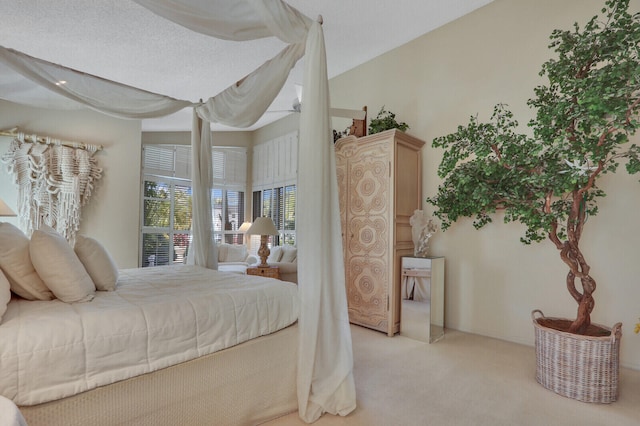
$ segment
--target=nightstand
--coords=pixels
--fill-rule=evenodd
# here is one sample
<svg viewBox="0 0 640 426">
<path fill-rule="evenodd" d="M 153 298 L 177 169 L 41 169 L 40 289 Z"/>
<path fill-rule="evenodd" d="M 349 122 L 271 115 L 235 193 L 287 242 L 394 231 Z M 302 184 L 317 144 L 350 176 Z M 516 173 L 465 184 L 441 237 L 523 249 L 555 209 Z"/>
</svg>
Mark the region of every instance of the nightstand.
<svg viewBox="0 0 640 426">
<path fill-rule="evenodd" d="M 246 275 L 254 275 L 272 278 L 280 279 L 279 267 L 275 266 L 271 266 L 263 267 L 258 266 L 256 267 L 248 267 L 246 271 Z"/>
</svg>

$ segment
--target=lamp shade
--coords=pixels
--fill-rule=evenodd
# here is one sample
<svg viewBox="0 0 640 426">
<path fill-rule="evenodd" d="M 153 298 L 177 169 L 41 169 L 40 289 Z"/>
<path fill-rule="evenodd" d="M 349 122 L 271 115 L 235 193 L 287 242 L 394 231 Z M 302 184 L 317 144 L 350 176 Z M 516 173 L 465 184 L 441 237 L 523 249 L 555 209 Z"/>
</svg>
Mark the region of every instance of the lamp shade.
<svg viewBox="0 0 640 426">
<path fill-rule="evenodd" d="M 246 234 L 251 235 L 278 235 L 278 231 L 275 226 L 271 218 L 267 217 L 258 217 L 253 223 L 246 232 Z"/>
<path fill-rule="evenodd" d="M 4 217 L 8 217 L 10 216 L 12 217 L 17 216 L 15 212 L 1 199 L 0 200 L 0 216 Z"/>
<path fill-rule="evenodd" d="M 252 224 L 249 222 L 243 222 L 239 229 L 238 228 L 238 232 L 242 233 L 246 233 L 251 226 Z"/>
</svg>

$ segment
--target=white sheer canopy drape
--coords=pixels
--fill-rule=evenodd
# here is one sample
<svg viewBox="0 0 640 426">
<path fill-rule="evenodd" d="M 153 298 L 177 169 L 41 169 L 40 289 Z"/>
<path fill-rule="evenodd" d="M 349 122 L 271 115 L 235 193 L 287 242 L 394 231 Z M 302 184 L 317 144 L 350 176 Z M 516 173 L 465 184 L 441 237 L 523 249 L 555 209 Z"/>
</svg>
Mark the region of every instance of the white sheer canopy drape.
<svg viewBox="0 0 640 426">
<path fill-rule="evenodd" d="M 193 239 L 189 257 L 195 264 L 216 268 L 217 253 L 213 243 L 210 204 L 211 172 L 211 141 L 210 122 L 216 122 L 237 127 L 251 126 L 263 114 L 281 89 L 296 61 L 305 55 L 304 106 L 300 122 L 298 200 L 297 207 L 298 283 L 302 306 L 299 320 L 300 342 L 298 369 L 299 416 L 308 423 L 314 421 L 324 413 L 346 415 L 355 408 L 355 387 L 353 379 L 353 359 L 346 303 L 337 187 L 329 111 L 326 59 L 322 26 L 280 0 L 133 0 L 155 13 L 195 31 L 215 37 L 240 41 L 274 36 L 288 44 L 279 54 L 223 92 L 200 103 L 179 100 L 122 85 L 30 57 L 8 49 L 0 48 L 0 96 L 11 101 L 45 107 L 70 108 L 78 104 L 115 116 L 138 119 L 163 116 L 189 106 L 194 107 L 192 146 L 194 155 L 193 196 Z"/>
</svg>

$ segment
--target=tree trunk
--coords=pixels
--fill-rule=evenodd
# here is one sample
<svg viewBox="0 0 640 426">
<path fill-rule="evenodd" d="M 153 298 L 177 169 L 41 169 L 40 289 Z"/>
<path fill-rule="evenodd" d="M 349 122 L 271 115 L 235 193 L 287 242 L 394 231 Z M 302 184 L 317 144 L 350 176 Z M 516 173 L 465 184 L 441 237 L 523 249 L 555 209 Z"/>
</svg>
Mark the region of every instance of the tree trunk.
<svg viewBox="0 0 640 426">
<path fill-rule="evenodd" d="M 568 332 L 578 334 L 585 334 L 591 323 L 590 319 L 590 315 L 593 310 L 595 303 L 592 295 L 596 287 L 596 282 L 589 274 L 590 267 L 586 262 L 581 252 L 578 247 L 566 241 L 565 246 L 561 252 L 561 258 L 568 264 L 571 269 L 567 276 L 566 282 L 568 290 L 578 304 L 577 316 L 569 328 Z M 578 278 L 581 284 L 581 290 L 575 285 Z"/>
</svg>

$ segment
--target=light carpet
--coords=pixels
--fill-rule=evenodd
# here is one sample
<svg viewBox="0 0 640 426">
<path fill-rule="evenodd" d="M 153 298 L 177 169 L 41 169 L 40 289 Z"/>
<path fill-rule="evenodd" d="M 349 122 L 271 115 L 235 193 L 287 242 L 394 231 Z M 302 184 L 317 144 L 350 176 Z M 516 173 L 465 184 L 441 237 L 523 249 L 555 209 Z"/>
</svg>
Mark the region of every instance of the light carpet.
<svg viewBox="0 0 640 426">
<path fill-rule="evenodd" d="M 354 375 L 357 392 L 357 409 L 346 417 L 325 414 L 314 424 L 319 426 L 332 425 L 402 426 L 421 425 L 527 425 L 640 426 L 640 371 L 621 368 L 618 401 L 611 404 L 593 404 L 576 401 L 556 394 L 542 387 L 535 381 L 535 351 L 532 347 L 456 331 L 448 330 L 444 338 L 436 343 L 428 344 L 401 336 L 390 338 L 381 333 L 357 326 L 351 326 L 354 356 Z M 304 425 L 295 412 L 267 423 L 270 426 Z"/>
</svg>

